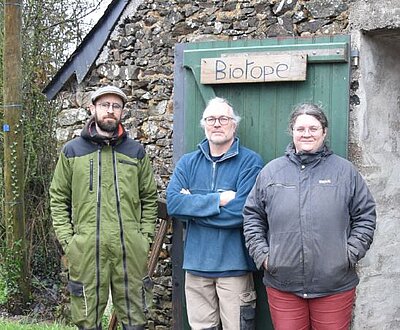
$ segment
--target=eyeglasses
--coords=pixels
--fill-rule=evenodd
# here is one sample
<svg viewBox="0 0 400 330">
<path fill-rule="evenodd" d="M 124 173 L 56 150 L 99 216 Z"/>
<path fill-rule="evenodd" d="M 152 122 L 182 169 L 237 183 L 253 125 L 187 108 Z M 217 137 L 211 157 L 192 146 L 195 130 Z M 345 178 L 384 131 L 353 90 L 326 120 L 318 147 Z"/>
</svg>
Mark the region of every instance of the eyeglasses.
<svg viewBox="0 0 400 330">
<path fill-rule="evenodd" d="M 308 128 L 300 126 L 301 127 L 294 127 L 293 130 L 296 133 L 300 135 L 304 135 L 307 130 L 310 135 L 314 135 L 323 127 L 312 126 L 308 127 Z"/>
<path fill-rule="evenodd" d="M 215 124 L 218 119 L 219 124 L 222 126 L 226 126 L 229 122 L 229 121 L 233 119 L 232 117 L 225 116 L 215 117 L 212 116 L 204 118 L 205 123 L 209 126 L 211 126 L 215 125 Z"/>
<path fill-rule="evenodd" d="M 114 103 L 105 102 L 101 103 L 97 103 L 100 107 L 102 110 L 107 111 L 111 106 L 114 111 L 118 111 L 121 110 L 123 106 L 117 103 Z"/>
</svg>

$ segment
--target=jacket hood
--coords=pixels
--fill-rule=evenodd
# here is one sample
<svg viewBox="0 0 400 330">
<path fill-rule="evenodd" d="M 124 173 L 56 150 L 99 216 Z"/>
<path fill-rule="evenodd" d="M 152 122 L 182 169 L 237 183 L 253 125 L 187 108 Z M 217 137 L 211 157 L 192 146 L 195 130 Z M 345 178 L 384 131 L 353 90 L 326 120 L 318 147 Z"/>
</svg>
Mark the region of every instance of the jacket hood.
<svg viewBox="0 0 400 330">
<path fill-rule="evenodd" d="M 315 152 L 302 152 L 296 153 L 295 147 L 292 141 L 287 147 L 285 153 L 286 156 L 291 160 L 296 163 L 301 164 L 310 164 L 320 160 L 327 157 L 333 153 L 329 147 L 325 144 L 322 145 L 320 149 Z"/>
<path fill-rule="evenodd" d="M 118 126 L 111 137 L 107 137 L 102 135 L 97 132 L 95 121 L 93 117 L 86 123 L 81 133 L 81 137 L 92 142 L 103 145 L 104 144 L 115 145 L 120 143 L 127 135 L 126 131 L 120 122 Z"/>
</svg>

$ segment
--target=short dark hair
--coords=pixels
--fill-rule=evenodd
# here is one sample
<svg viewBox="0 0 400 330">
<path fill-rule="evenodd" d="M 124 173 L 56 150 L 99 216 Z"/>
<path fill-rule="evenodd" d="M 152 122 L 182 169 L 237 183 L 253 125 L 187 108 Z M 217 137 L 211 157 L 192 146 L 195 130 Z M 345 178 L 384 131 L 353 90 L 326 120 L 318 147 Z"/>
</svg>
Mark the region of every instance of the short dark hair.
<svg viewBox="0 0 400 330">
<path fill-rule="evenodd" d="M 288 128 L 290 133 L 292 132 L 294 124 L 299 116 L 304 114 L 312 116 L 318 120 L 321 124 L 323 131 L 328 127 L 328 120 L 326 116 L 321 107 L 316 104 L 312 103 L 302 103 L 302 104 L 295 106 L 295 107 L 291 114 L 289 118 L 289 126 Z"/>
</svg>

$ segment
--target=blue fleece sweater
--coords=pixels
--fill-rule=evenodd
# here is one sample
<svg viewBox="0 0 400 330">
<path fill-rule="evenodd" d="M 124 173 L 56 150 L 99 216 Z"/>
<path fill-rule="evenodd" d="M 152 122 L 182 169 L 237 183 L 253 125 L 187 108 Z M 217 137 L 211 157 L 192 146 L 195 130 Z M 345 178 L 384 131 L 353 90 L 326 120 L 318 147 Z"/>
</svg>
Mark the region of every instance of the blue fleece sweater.
<svg viewBox="0 0 400 330">
<path fill-rule="evenodd" d="M 198 150 L 184 155 L 177 164 L 167 189 L 167 207 L 169 215 L 186 222 L 186 231 L 183 269 L 207 272 L 243 271 L 255 270 L 254 264 L 248 253 L 244 243 L 242 210 L 247 196 L 254 184 L 256 177 L 263 166 L 263 162 L 260 156 L 252 150 L 240 146 L 239 139 L 237 137 L 231 147 L 222 158 L 213 163 L 210 156 L 208 140 L 204 140 L 198 145 Z M 223 207 L 219 207 L 219 192 L 233 189 L 236 193 L 236 198 Z M 182 188 L 189 190 L 191 194 L 180 194 Z"/>
</svg>

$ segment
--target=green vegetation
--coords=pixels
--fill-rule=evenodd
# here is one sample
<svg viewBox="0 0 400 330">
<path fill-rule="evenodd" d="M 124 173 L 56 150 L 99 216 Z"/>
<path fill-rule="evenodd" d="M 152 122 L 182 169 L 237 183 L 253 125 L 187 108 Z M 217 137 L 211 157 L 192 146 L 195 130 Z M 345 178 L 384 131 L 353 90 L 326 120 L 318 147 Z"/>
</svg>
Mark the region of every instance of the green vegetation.
<svg viewBox="0 0 400 330">
<path fill-rule="evenodd" d="M 0 304 L 4 304 L 10 301 L 7 297 L 18 294 L 18 289 L 16 285 L 18 280 L 21 267 L 20 263 L 20 259 L 16 258 L 15 259 L 14 250 L 8 248 L 4 246 L 0 246 L 0 254 L 2 257 L 2 262 L 0 265 Z"/>
<path fill-rule="evenodd" d="M 60 330 L 71 330 L 76 329 L 76 327 L 68 326 L 55 323 L 54 324 L 44 323 L 37 323 L 33 324 L 27 323 L 23 321 L 9 321 L 2 318 L 0 318 L 0 329 L 5 330 Z"/>
<path fill-rule="evenodd" d="M 0 132 L 0 310 L 6 310 L 13 313 L 31 313 L 34 305 L 40 303 L 37 314 L 45 314 L 44 319 L 54 318 L 68 321 L 68 310 L 65 289 L 60 277 L 61 267 L 60 261 L 61 251 L 53 232 L 50 215 L 48 191 L 58 151 L 55 137 L 56 119 L 60 107 L 58 101 L 47 101 L 42 91 L 69 56 L 74 48 L 79 45 L 89 28 L 84 23 L 84 17 L 99 5 L 100 1 L 88 0 L 84 1 L 78 0 L 61 1 L 55 0 L 22 0 L 22 61 L 23 65 L 22 98 L 23 110 L 21 123 L 24 139 L 24 174 L 23 183 L 25 220 L 26 224 L 24 242 L 12 242 L 12 247 L 22 246 L 27 259 L 27 267 L 18 262 L 16 256 L 6 243 L 7 232 L 9 229 L 3 215 L 4 197 L 4 168 L 3 131 Z M 21 291 L 19 293 L 17 283 L 22 279 L 30 290 L 30 306 L 19 306 Z M 0 6 L 0 67 L 3 67 L 4 25 L 4 6 Z M 6 83 L 3 78 L 3 71 L 0 69 L 0 121 L 3 121 L 3 88 Z M 47 329 L 42 325 L 35 327 L 4 325 L 0 320 L 0 329 Z M 68 329 L 51 325 L 48 329 Z M 27 274 L 21 275 L 21 268 L 27 268 Z M 39 319 L 41 315 L 34 315 Z"/>
</svg>

